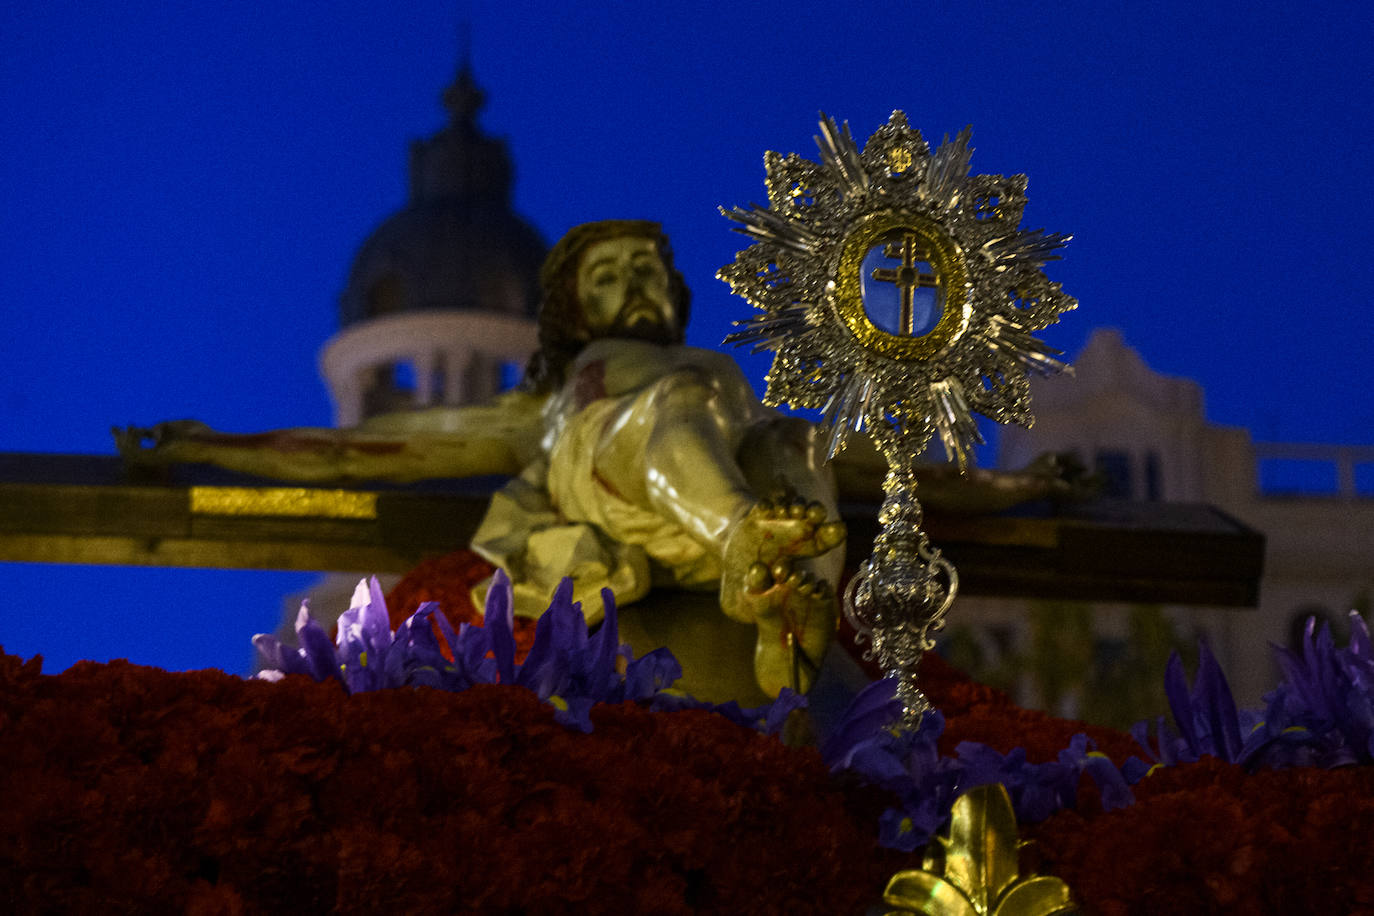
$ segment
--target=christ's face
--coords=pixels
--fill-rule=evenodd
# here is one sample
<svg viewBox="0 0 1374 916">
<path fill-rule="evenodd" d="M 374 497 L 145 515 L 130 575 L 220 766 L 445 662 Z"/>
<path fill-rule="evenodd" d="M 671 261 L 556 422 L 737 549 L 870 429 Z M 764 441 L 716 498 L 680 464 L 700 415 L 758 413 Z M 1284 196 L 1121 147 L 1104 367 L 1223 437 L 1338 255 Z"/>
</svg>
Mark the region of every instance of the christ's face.
<svg viewBox="0 0 1374 916">
<path fill-rule="evenodd" d="M 590 245 L 580 260 L 577 275 L 577 294 L 587 328 L 593 338 L 610 337 L 629 337 L 664 343 L 673 341 L 678 319 L 669 286 L 668 271 L 659 253 L 656 241 L 648 238 L 627 236 L 605 240 Z"/>
</svg>

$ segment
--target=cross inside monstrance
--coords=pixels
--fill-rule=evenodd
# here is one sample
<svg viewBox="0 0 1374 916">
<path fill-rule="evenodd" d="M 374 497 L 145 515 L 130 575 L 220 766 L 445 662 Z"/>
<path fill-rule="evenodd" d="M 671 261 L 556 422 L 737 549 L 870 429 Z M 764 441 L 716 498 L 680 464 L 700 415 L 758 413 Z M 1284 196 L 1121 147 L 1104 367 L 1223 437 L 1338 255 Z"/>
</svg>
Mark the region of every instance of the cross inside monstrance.
<svg viewBox="0 0 1374 916">
<path fill-rule="evenodd" d="M 904 233 L 890 241 L 873 247 L 865 258 L 862 268 L 865 279 L 863 291 L 865 310 L 878 327 L 891 334 L 914 337 L 926 334 L 938 324 L 943 310 L 940 279 L 929 264 L 929 257 L 920 238 L 911 233 Z M 876 266 L 894 261 L 899 263 L 891 266 Z"/>
</svg>

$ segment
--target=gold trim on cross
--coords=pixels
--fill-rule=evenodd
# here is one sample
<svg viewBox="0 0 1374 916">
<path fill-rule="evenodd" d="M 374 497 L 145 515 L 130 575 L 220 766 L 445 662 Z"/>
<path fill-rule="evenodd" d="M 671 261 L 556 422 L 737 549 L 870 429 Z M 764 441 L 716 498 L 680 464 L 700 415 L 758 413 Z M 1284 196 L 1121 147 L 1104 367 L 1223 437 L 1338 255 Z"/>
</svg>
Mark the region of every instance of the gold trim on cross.
<svg viewBox="0 0 1374 916">
<path fill-rule="evenodd" d="M 933 273 L 922 273 L 915 267 L 918 262 L 929 262 L 929 257 L 915 234 L 908 232 L 901 236 L 900 242 L 890 242 L 883 249 L 884 258 L 901 259 L 901 266 L 896 268 L 875 268 L 870 275 L 874 280 L 893 283 L 898 288 L 900 296 L 900 327 L 906 336 L 915 336 L 913 307 L 915 290 L 923 288 L 939 289 L 940 285 L 938 276 Z"/>
</svg>

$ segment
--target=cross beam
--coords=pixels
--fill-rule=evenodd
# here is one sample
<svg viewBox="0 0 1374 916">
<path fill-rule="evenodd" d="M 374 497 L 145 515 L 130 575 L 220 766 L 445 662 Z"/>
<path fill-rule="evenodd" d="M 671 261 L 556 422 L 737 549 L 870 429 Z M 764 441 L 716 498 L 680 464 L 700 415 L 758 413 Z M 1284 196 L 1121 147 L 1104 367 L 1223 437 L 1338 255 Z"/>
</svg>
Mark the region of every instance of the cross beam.
<svg viewBox="0 0 1374 916">
<path fill-rule="evenodd" d="M 341 487 L 299 487 L 198 466 L 176 467 L 164 473 L 130 475 L 117 457 L 0 453 L 0 561 L 115 565 L 405 573 L 425 558 L 466 546 L 501 479 L 483 478 L 405 486 L 364 484 Z M 929 511 L 926 526 L 931 539 L 959 569 L 962 593 L 972 595 L 1254 606 L 1263 559 L 1263 536 L 1206 505 L 1096 502 L 1059 509 L 1037 502 L 995 515 L 944 515 Z M 851 569 L 865 558 L 877 529 L 877 505 L 858 496 L 842 510 L 849 529 L 848 562 Z"/>
</svg>

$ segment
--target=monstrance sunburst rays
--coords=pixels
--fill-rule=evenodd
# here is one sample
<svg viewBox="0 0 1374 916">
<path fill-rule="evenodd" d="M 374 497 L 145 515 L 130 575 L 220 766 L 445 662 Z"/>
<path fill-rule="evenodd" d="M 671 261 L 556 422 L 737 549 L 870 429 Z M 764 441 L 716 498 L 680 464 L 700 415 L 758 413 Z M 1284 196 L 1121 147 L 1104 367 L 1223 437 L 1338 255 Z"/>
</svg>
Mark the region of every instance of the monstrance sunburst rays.
<svg viewBox="0 0 1374 916">
<path fill-rule="evenodd" d="M 1029 425 L 1029 372 L 1050 374 L 1068 369 L 1056 351 L 1033 336 L 1077 304 L 1042 272 L 1069 237 L 1018 227 L 1025 207 L 1026 176 L 970 175 L 969 129 L 931 151 L 921 135 L 899 110 L 859 148 L 849 128 L 821 115 L 818 162 L 772 152 L 765 154 L 768 205 L 722 210 L 753 243 L 717 274 L 759 311 L 725 341 L 776 351 L 767 379 L 766 403 L 820 409 L 828 435 L 827 459 L 841 451 L 850 432 L 866 429 L 889 463 L 881 532 L 847 599 L 845 609 L 887 671 L 900 673 L 909 713 L 918 717 L 926 703 L 915 685 L 915 666 L 958 588 L 954 571 L 920 532 L 920 508 L 915 497 L 914 463 L 932 436 L 938 434 L 950 459 L 963 468 L 980 437 L 972 414 Z"/>
</svg>

